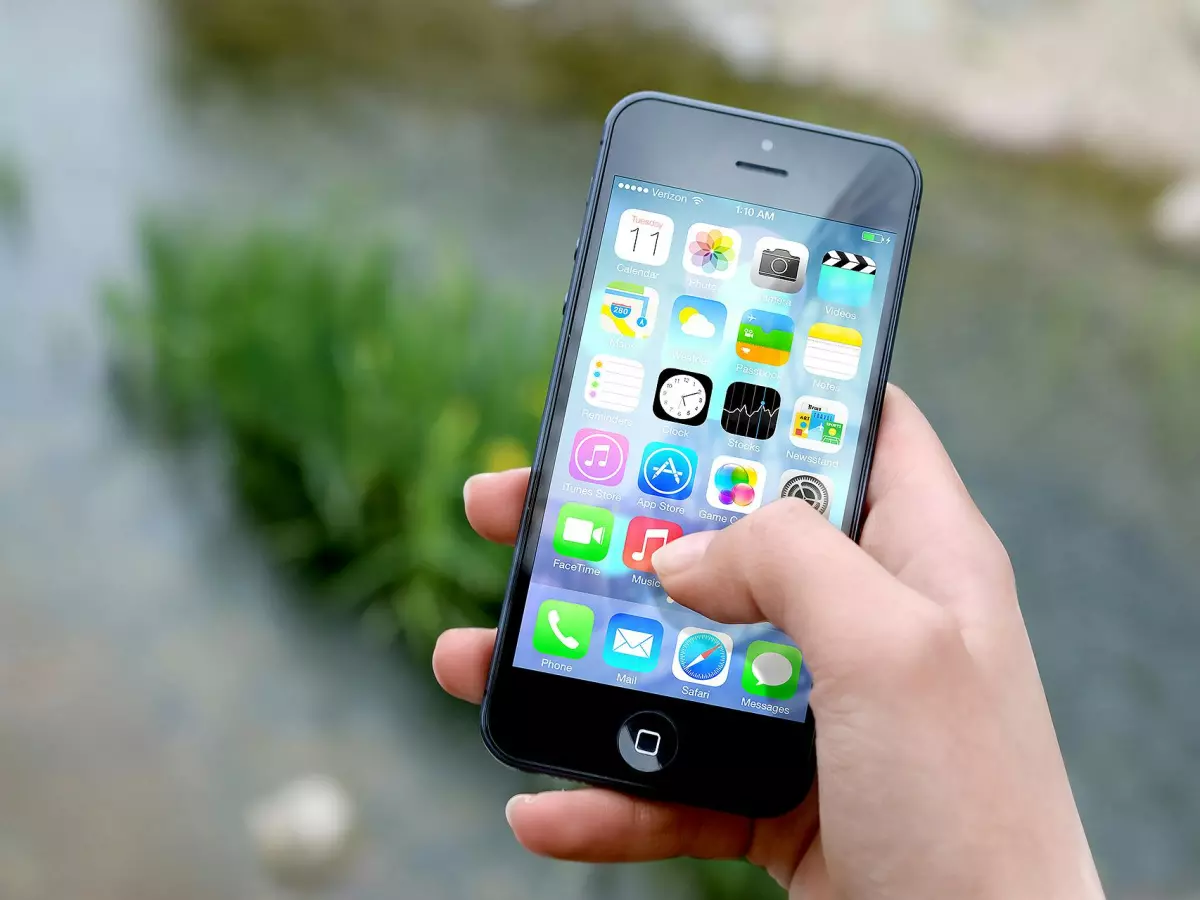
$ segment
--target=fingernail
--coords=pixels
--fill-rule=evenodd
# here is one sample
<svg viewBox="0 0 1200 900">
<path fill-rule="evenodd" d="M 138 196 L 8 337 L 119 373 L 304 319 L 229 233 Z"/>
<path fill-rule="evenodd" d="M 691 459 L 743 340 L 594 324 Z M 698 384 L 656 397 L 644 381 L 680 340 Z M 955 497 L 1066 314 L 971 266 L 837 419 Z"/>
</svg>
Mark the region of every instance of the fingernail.
<svg viewBox="0 0 1200 900">
<path fill-rule="evenodd" d="M 505 807 L 505 816 L 511 828 L 512 822 L 512 810 L 518 805 L 524 803 L 532 803 L 535 799 L 536 795 L 532 794 L 517 794 L 510 798 Z"/>
<path fill-rule="evenodd" d="M 683 536 L 659 549 L 652 557 L 652 565 L 659 577 L 669 577 L 681 573 L 698 565 L 716 535 L 716 531 L 705 531 Z"/>
</svg>

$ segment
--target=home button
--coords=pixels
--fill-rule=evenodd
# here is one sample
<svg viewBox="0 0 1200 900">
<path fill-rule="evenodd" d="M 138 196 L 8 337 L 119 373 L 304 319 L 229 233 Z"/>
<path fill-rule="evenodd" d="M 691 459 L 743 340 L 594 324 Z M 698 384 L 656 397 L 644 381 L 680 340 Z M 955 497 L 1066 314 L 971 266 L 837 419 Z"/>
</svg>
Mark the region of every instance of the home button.
<svg viewBox="0 0 1200 900">
<path fill-rule="evenodd" d="M 625 721 L 618 731 L 618 749 L 625 762 L 635 770 L 648 773 L 656 772 L 664 768 L 674 759 L 679 744 L 675 727 L 667 717 L 659 713 L 646 711 L 637 713 Z"/>
</svg>

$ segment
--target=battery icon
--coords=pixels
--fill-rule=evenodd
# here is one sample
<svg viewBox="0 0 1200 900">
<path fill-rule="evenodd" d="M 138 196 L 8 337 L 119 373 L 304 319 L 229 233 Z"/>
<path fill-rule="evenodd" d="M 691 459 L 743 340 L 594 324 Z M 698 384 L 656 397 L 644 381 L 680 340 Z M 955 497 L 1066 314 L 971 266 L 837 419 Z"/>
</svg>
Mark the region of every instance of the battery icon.
<svg viewBox="0 0 1200 900">
<path fill-rule="evenodd" d="M 867 242 L 878 243 L 884 243 L 886 238 L 882 235 L 868 231 L 864 231 L 862 234 L 862 239 Z"/>
</svg>

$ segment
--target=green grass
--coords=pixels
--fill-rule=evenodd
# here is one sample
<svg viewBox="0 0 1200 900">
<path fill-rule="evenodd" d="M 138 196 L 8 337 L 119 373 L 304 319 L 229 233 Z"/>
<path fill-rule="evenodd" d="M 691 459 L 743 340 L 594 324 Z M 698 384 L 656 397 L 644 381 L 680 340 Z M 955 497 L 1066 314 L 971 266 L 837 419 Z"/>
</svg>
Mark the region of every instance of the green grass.
<svg viewBox="0 0 1200 900">
<path fill-rule="evenodd" d="M 142 229 L 142 283 L 113 287 L 105 295 L 115 381 L 128 412 L 178 443 L 219 435 L 227 449 L 238 501 L 257 524 L 276 563 L 312 579 L 319 601 L 347 614 L 361 614 L 374 632 L 399 639 L 425 654 L 442 628 L 464 624 L 495 624 L 512 551 L 486 543 L 472 533 L 462 511 L 462 483 L 471 473 L 527 463 L 536 434 L 558 319 L 557 309 L 547 307 L 543 316 L 514 315 L 515 301 L 465 277 L 422 279 L 407 275 L 403 255 L 385 244 L 358 247 L 320 232 L 270 226 L 222 238 L 194 225 L 154 222 Z M 662 877 L 686 881 L 700 900 L 776 897 L 779 890 L 765 874 L 744 864 L 681 862 L 660 869 Z"/>
<path fill-rule="evenodd" d="M 470 473 L 527 463 L 536 434 L 553 347 L 557 308 L 532 319 L 512 315 L 513 302 L 466 278 L 424 279 L 409 275 L 402 255 L 382 243 L 359 249 L 321 233 L 269 227 L 222 239 L 195 227 L 154 223 L 143 229 L 143 284 L 112 288 L 107 297 L 119 383 L 130 406 L 179 439 L 215 430 L 226 439 L 238 497 L 261 528 L 276 558 L 315 579 L 321 598 L 336 608 L 361 612 L 374 628 L 427 649 L 439 630 L 452 625 L 495 622 L 511 553 L 474 538 L 462 512 L 462 484 Z"/>
<path fill-rule="evenodd" d="M 16 160 L 0 152 L 0 222 L 17 222 L 24 216 L 27 200 L 26 184 Z"/>
</svg>

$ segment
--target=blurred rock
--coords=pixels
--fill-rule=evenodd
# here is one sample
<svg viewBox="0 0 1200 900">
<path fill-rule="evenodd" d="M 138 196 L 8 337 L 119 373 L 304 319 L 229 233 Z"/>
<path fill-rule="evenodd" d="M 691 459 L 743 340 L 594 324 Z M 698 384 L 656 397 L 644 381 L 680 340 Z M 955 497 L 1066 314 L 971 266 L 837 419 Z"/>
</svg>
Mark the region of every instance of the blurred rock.
<svg viewBox="0 0 1200 900">
<path fill-rule="evenodd" d="M 334 779 L 321 775 L 310 775 L 292 782 L 250 809 L 246 817 L 247 828 L 263 861 L 279 881 L 291 884 L 311 884 L 327 882 L 337 876 L 349 854 L 355 821 L 354 803 L 346 790 Z"/>
<path fill-rule="evenodd" d="M 1175 249 L 1200 254 L 1200 171 L 1169 189 L 1159 200 L 1153 212 L 1152 225 L 1155 236 L 1161 242 Z"/>
</svg>

